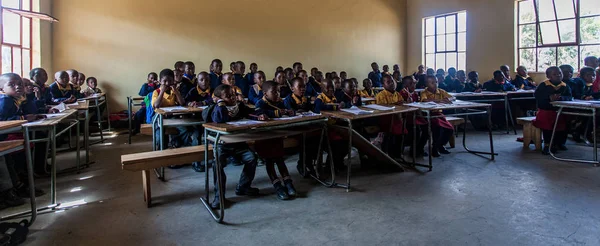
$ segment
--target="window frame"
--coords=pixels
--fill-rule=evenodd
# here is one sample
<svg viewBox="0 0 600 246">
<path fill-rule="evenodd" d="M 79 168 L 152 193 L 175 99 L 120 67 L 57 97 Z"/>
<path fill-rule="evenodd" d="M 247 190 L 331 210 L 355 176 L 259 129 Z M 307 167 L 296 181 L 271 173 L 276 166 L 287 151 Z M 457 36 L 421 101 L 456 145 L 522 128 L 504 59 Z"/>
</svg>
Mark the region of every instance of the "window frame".
<svg viewBox="0 0 600 246">
<path fill-rule="evenodd" d="M 13 8 L 4 7 L 0 4 L 0 70 L 3 66 L 2 55 L 3 54 L 2 49 L 9 46 L 11 54 L 11 60 L 10 65 L 12 73 L 16 73 L 22 76 L 22 77 L 28 75 L 29 71 L 25 71 L 25 68 L 23 60 L 25 50 L 29 51 L 29 69 L 33 69 L 33 63 L 34 59 L 33 54 L 34 54 L 33 49 L 34 45 L 33 40 L 33 26 L 34 18 L 25 16 L 13 12 L 9 10 Z M 4 17 L 5 11 L 11 12 L 13 14 L 19 16 L 19 44 L 10 43 L 4 40 Z M 23 46 L 23 18 L 27 18 L 29 21 L 29 47 L 27 48 Z M 20 53 L 21 63 L 20 67 L 21 71 L 15 71 L 15 61 L 14 50 L 15 48 L 20 49 Z M 19 0 L 19 10 L 23 10 L 23 1 L 29 1 L 29 9 L 24 11 L 32 12 L 33 6 L 33 0 Z"/>
<path fill-rule="evenodd" d="M 466 55 L 467 51 L 466 46 L 467 20 L 467 11 L 465 10 L 455 12 L 442 14 L 423 18 L 423 33 L 422 37 L 423 47 L 422 57 L 424 66 L 428 64 L 427 55 L 433 55 L 433 61 L 434 69 L 438 69 L 437 59 L 437 54 L 444 54 L 444 60 L 445 64 L 443 68 L 445 70 L 454 66 L 447 66 L 448 54 L 456 54 L 455 67 L 457 69 L 466 70 L 467 59 Z M 438 33 L 438 19 L 444 18 L 444 28 L 448 27 L 446 18 L 454 16 L 454 31 L 450 32 L 444 31 L 444 33 Z M 465 15 L 464 31 L 459 31 L 459 17 L 460 13 Z M 459 35 L 464 33 L 465 39 L 465 49 L 461 51 L 459 48 Z M 454 35 L 454 49 L 450 50 L 447 49 L 448 45 L 448 35 Z M 445 36 L 444 43 L 446 48 L 442 51 L 439 50 L 438 36 Z M 434 43 L 433 51 L 429 51 L 427 48 L 427 37 L 433 37 Z M 433 20 L 433 34 L 428 35 L 427 30 L 428 26 L 427 21 L 431 19 Z M 464 67 L 460 67 L 459 56 L 464 54 Z"/>
</svg>

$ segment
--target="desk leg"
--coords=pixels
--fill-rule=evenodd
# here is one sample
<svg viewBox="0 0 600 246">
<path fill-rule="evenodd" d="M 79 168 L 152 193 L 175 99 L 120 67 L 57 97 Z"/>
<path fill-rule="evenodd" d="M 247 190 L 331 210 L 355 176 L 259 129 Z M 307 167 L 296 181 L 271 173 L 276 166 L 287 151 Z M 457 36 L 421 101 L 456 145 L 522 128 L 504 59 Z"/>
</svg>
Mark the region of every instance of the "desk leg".
<svg viewBox="0 0 600 246">
<path fill-rule="evenodd" d="M 347 176 L 346 178 L 347 182 L 346 191 L 349 192 L 350 190 L 350 180 L 352 164 L 351 160 L 352 144 L 352 138 L 353 128 L 352 123 L 349 119 L 348 122 L 348 138 L 349 142 L 348 147 L 348 153 L 347 158 L 348 156 L 347 163 Z M 330 157 L 331 161 L 333 159 L 333 155 L 331 159 Z"/>
<path fill-rule="evenodd" d="M 328 130 L 326 124 L 321 131 L 317 152 L 316 161 L 315 159 L 316 167 L 312 162 L 311 164 L 315 173 L 313 174 L 307 174 L 323 185 L 330 188 L 336 187 L 338 186 L 335 181 L 336 178 L 332 152 L 331 147 L 328 136 Z M 323 141 L 326 141 L 326 146 L 328 153 L 329 164 L 331 176 L 331 181 L 329 182 L 323 181 L 321 178 L 321 174 L 319 170 L 322 170 L 322 163 L 323 163 L 322 159 Z M 305 171 L 306 169 L 306 165 L 304 165 Z"/>
<path fill-rule="evenodd" d="M 210 191 L 208 183 L 209 171 L 208 164 L 206 170 L 206 176 L 205 187 L 206 197 L 201 199 L 201 201 L 212 217 L 217 223 L 222 223 L 224 218 L 225 202 L 224 194 L 225 194 L 226 185 L 222 184 L 222 179 L 221 164 L 218 157 L 218 151 L 219 151 L 217 146 L 220 138 L 220 133 L 217 133 L 214 143 L 213 152 L 215 157 L 215 161 L 213 167 L 217 169 L 215 170 L 216 176 L 214 177 L 217 181 L 216 184 L 218 188 L 220 205 L 219 212 L 218 214 L 214 212 L 210 205 L 210 201 L 209 197 Z M 208 138 L 206 138 L 205 142 L 207 147 L 208 142 Z M 208 150 L 205 154 L 205 161 L 207 158 Z M 206 129 L 204 133 L 207 133 Z"/>
<path fill-rule="evenodd" d="M 89 167 L 90 163 L 89 157 L 90 153 L 89 148 L 90 147 L 89 140 L 89 133 L 90 135 L 89 126 L 89 109 L 86 109 L 85 113 L 84 126 L 84 142 L 86 153 L 86 160 L 85 162 L 87 167 Z"/>
<path fill-rule="evenodd" d="M 105 97 L 105 108 L 106 106 L 105 110 L 107 114 L 107 123 L 108 127 L 107 129 L 110 133 L 111 129 L 110 114 L 110 112 L 108 102 L 108 97 L 105 96 L 104 99 Z"/>
<path fill-rule="evenodd" d="M 24 128 L 24 148 L 26 157 L 28 177 L 28 182 L 30 189 L 30 193 L 31 217 L 28 226 L 32 225 L 36 219 L 37 215 L 37 210 L 35 194 L 35 189 L 33 169 L 32 155 L 30 146 L 29 131 L 27 128 Z"/>
<path fill-rule="evenodd" d="M 80 124 L 78 120 L 75 121 L 76 125 L 76 157 L 77 173 L 80 173 Z"/>
<path fill-rule="evenodd" d="M 551 150 L 552 150 L 553 143 L 557 126 L 558 122 L 559 119 L 563 109 L 564 108 L 560 107 L 557 113 L 557 114 L 553 128 L 551 137 L 549 145 L 546 146 L 548 146 L 550 155 L 554 158 L 557 159 L 557 158 Z M 545 138 L 544 140 L 544 147 L 546 147 Z"/>
<path fill-rule="evenodd" d="M 128 140 L 128 144 L 132 145 L 131 144 L 132 132 L 132 116 L 131 118 L 132 108 L 131 101 L 130 97 L 127 97 L 128 111 L 128 134 L 129 132 Z"/>
<path fill-rule="evenodd" d="M 159 123 L 160 127 L 159 131 L 160 131 L 161 140 L 160 144 L 161 148 L 160 150 L 164 150 L 165 146 L 164 147 L 164 142 L 162 138 L 164 134 L 164 117 L 161 115 L 159 115 Z M 161 167 L 160 170 L 160 175 L 159 179 L 162 181 L 165 181 L 165 167 Z"/>
<path fill-rule="evenodd" d="M 490 105 L 486 111 L 488 116 L 488 131 L 490 146 L 490 152 L 479 151 L 475 151 L 468 148 L 466 144 L 466 140 L 467 128 L 466 124 L 467 120 L 466 120 L 468 116 L 465 116 L 465 124 L 463 124 L 463 140 L 462 142 L 464 147 L 466 151 L 472 154 L 481 155 L 481 154 L 486 155 L 490 155 L 490 159 L 493 160 L 495 159 L 495 155 L 497 155 L 494 151 L 493 146 L 492 125 L 491 113 L 492 109 Z"/>
<path fill-rule="evenodd" d="M 505 109 L 505 118 L 506 130 L 506 134 L 509 134 L 510 133 L 509 128 L 508 112 L 508 108 L 509 108 L 507 96 L 505 94 L 505 101 L 504 99 Z"/>
<path fill-rule="evenodd" d="M 51 171 L 51 195 L 50 193 L 51 200 L 51 204 L 56 204 L 56 199 L 57 201 L 56 194 L 56 175 L 57 171 L 56 160 L 56 126 L 53 126 L 51 131 L 50 132 L 52 141 L 51 152 L 52 150 L 51 160 L 52 158 L 51 164 L 52 162 Z"/>
<path fill-rule="evenodd" d="M 428 165 L 429 171 L 432 171 L 432 142 L 433 140 L 431 122 L 431 111 L 427 111 L 428 132 L 429 136 L 428 143 L 428 151 L 429 149 L 428 157 L 429 167 Z"/>
<path fill-rule="evenodd" d="M 102 124 L 102 117 L 100 107 L 98 103 L 99 103 L 99 101 L 97 97 L 95 100 L 96 107 L 96 111 L 98 126 L 99 128 L 101 141 L 100 142 L 104 143 L 103 129 Z"/>
<path fill-rule="evenodd" d="M 416 112 L 413 112 L 413 141 L 412 145 L 413 145 L 412 157 L 413 159 L 412 164 L 414 168 L 416 165 L 416 152 L 417 142 L 416 137 L 417 139 L 417 132 L 416 134 L 417 129 L 416 122 Z M 421 149 L 420 151 L 422 151 Z"/>
<path fill-rule="evenodd" d="M 517 135 L 516 126 L 513 115 L 512 114 L 512 109 L 510 104 L 510 100 L 507 94 L 506 99 L 507 111 L 509 120 L 513 130 L 514 134 Z M 507 124 L 507 128 L 508 130 L 508 126 Z"/>
<path fill-rule="evenodd" d="M 598 167 L 598 156 L 596 132 L 596 108 L 593 108 L 592 111 L 592 124 L 593 130 L 592 132 L 594 153 L 594 162 L 595 162 L 594 166 L 597 167 Z"/>
</svg>

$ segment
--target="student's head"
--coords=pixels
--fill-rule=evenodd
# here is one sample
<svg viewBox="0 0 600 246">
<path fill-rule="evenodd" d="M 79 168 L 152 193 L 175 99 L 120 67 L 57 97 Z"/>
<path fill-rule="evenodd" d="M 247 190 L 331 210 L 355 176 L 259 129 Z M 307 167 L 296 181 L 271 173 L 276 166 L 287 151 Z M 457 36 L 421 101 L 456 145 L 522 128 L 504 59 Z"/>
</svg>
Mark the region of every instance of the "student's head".
<svg viewBox="0 0 600 246">
<path fill-rule="evenodd" d="M 477 83 L 479 81 L 478 74 L 476 71 L 471 71 L 470 73 L 469 71 L 468 77 L 470 82 Z"/>
<path fill-rule="evenodd" d="M 437 69 L 436 74 L 436 75 L 440 75 L 444 76 L 445 74 L 445 70 L 443 69 Z"/>
<path fill-rule="evenodd" d="M 78 86 L 82 86 L 85 82 L 86 81 L 86 77 L 83 73 L 79 73 L 78 75 L 77 84 Z"/>
<path fill-rule="evenodd" d="M 152 72 L 148 74 L 147 79 L 147 83 L 157 83 L 158 81 L 158 75 L 154 72 Z"/>
<path fill-rule="evenodd" d="M 343 80 L 349 79 L 347 77 L 347 73 L 345 71 L 341 71 L 340 74 L 340 78 Z"/>
<path fill-rule="evenodd" d="M 278 66 L 276 69 L 276 72 L 280 72 L 285 70 L 284 69 L 282 66 Z"/>
<path fill-rule="evenodd" d="M 270 101 L 279 101 L 280 97 L 280 94 L 279 85 L 273 81 L 268 81 L 264 82 L 262 87 L 265 97 Z"/>
<path fill-rule="evenodd" d="M 30 80 L 26 78 L 22 78 L 23 85 L 24 91 L 25 94 L 29 94 L 33 93 L 34 83 Z"/>
<path fill-rule="evenodd" d="M 258 67 L 256 63 L 251 63 L 250 65 L 250 69 L 251 73 L 256 73 L 258 71 Z"/>
<path fill-rule="evenodd" d="M 568 65 L 564 64 L 559 67 L 563 75 L 563 81 L 567 81 L 573 78 L 574 68 L 570 65 Z"/>
<path fill-rule="evenodd" d="M 317 82 L 322 83 L 323 79 L 324 79 L 323 77 L 323 73 L 321 71 L 317 71 L 315 74 L 314 78 Z"/>
<path fill-rule="evenodd" d="M 331 74 L 332 78 L 337 77 L 339 77 L 337 73 L 338 72 L 332 71 Z"/>
<path fill-rule="evenodd" d="M 29 76 L 30 74 L 30 79 L 35 83 L 41 86 L 42 85 L 43 85 L 47 82 L 48 78 L 47 71 L 42 68 L 34 68 L 34 69 L 30 71 Z"/>
<path fill-rule="evenodd" d="M 358 89 L 358 80 L 355 78 L 350 78 L 354 84 L 356 89 Z"/>
<path fill-rule="evenodd" d="M 234 86 L 235 84 L 235 79 L 234 75 L 230 72 L 226 72 L 228 73 L 224 73 L 222 77 L 222 84 L 231 85 L 229 86 Z"/>
<path fill-rule="evenodd" d="M 175 82 L 179 83 L 182 82 L 183 78 L 183 71 L 176 69 L 177 70 L 173 70 L 174 74 L 174 78 Z"/>
<path fill-rule="evenodd" d="M 426 81 L 426 86 L 429 91 L 436 91 L 438 87 L 438 82 L 436 77 L 431 75 L 427 75 L 425 79 Z"/>
<path fill-rule="evenodd" d="M 314 67 L 310 69 L 311 73 L 311 76 L 315 77 L 316 76 L 316 72 L 319 71 L 318 68 Z"/>
<path fill-rule="evenodd" d="M 331 72 L 326 72 L 325 77 L 325 79 L 330 80 L 333 78 Z"/>
<path fill-rule="evenodd" d="M 6 95 L 17 98 L 23 96 L 24 92 L 24 89 L 23 82 L 20 76 L 14 73 L 5 73 L 0 76 L 0 88 Z"/>
<path fill-rule="evenodd" d="M 193 76 L 195 75 L 195 64 L 193 62 L 189 61 L 188 61 L 184 63 L 184 73 L 188 75 Z"/>
<path fill-rule="evenodd" d="M 371 65 L 372 70 L 375 71 L 379 70 L 379 65 L 375 62 L 374 61 Z"/>
<path fill-rule="evenodd" d="M 240 74 L 244 74 L 245 72 L 245 63 L 242 61 L 237 61 L 235 64 L 235 68 L 237 73 Z"/>
<path fill-rule="evenodd" d="M 400 71 L 399 66 L 398 64 L 394 64 L 393 67 L 393 71 Z"/>
<path fill-rule="evenodd" d="M 462 83 L 465 83 L 466 81 L 466 75 L 464 70 L 459 70 L 458 72 L 457 70 L 456 76 L 458 80 Z"/>
<path fill-rule="evenodd" d="M 396 83 L 391 76 L 386 74 L 382 78 L 382 82 L 384 89 L 390 92 L 396 91 L 395 90 L 397 85 L 396 84 Z"/>
<path fill-rule="evenodd" d="M 498 83 L 504 83 L 505 81 L 505 76 L 503 72 L 499 70 L 495 70 L 497 71 L 494 71 L 493 75 L 494 81 L 496 81 Z"/>
<path fill-rule="evenodd" d="M 306 90 L 306 86 L 303 79 L 297 77 L 291 80 L 291 84 L 292 88 L 291 89 L 295 96 L 300 97 L 304 96 Z"/>
<path fill-rule="evenodd" d="M 351 96 L 354 96 L 356 92 L 356 88 L 354 83 L 352 80 L 348 79 L 347 80 L 343 80 L 341 83 L 342 90 L 347 94 Z"/>
<path fill-rule="evenodd" d="M 69 82 L 75 85 L 76 83 L 77 85 L 79 75 L 78 71 L 73 69 L 66 70 L 69 76 Z"/>
<path fill-rule="evenodd" d="M 404 88 L 406 88 L 409 92 L 413 92 L 415 89 L 416 85 L 416 81 L 413 76 L 406 76 L 402 78 L 403 89 Z"/>
<path fill-rule="evenodd" d="M 97 87 L 97 83 L 98 85 L 97 79 L 94 77 L 90 77 L 88 78 L 87 78 L 86 82 L 87 86 L 93 89 L 96 89 Z"/>
<path fill-rule="evenodd" d="M 367 90 L 371 90 L 372 88 L 372 81 L 369 79 L 367 78 L 363 80 L 363 84 L 362 84 L 365 89 Z"/>
<path fill-rule="evenodd" d="M 280 71 L 276 73 L 275 77 L 275 81 L 280 85 L 284 85 L 287 79 L 285 73 L 286 72 Z"/>
<path fill-rule="evenodd" d="M 184 69 L 185 63 L 182 61 L 177 61 L 174 65 L 174 70 L 182 70 L 180 71 L 184 72 L 185 68 Z"/>
<path fill-rule="evenodd" d="M 159 80 L 161 85 L 163 85 L 167 87 L 171 87 L 175 85 L 175 74 L 173 70 L 169 69 L 164 69 L 160 72 L 159 76 Z M 183 73 L 181 72 L 183 71 L 177 70 L 174 71 L 179 71 L 179 73 Z"/>
<path fill-rule="evenodd" d="M 334 77 L 332 80 L 332 81 L 334 85 L 334 89 L 337 90 L 341 89 L 342 88 L 341 81 L 339 77 Z"/>
<path fill-rule="evenodd" d="M 551 66 L 553 67 L 549 67 L 546 71 L 546 76 L 551 83 L 556 84 L 560 83 L 562 81 L 563 77 L 563 75 L 560 68 L 555 66 Z"/>
<path fill-rule="evenodd" d="M 235 72 L 235 62 L 231 62 L 230 65 L 230 72 Z"/>
<path fill-rule="evenodd" d="M 233 89 L 230 85 L 222 84 L 218 86 L 217 87 L 213 92 L 213 96 L 221 100 L 228 106 L 233 106 L 237 104 L 236 94 L 233 90 Z"/>
<path fill-rule="evenodd" d="M 457 72 L 456 68 L 452 67 L 451 66 L 448 70 L 448 75 L 452 76 L 450 77 L 455 77 Z"/>
<path fill-rule="evenodd" d="M 423 65 L 419 65 L 418 68 L 418 72 L 420 73 L 424 73 L 425 71 L 425 66 Z"/>
<path fill-rule="evenodd" d="M 219 74 L 222 72 L 223 65 L 221 60 L 219 59 L 215 59 L 211 61 L 210 70 L 210 71 L 214 73 Z"/>
<path fill-rule="evenodd" d="M 286 80 L 288 80 L 288 81 L 294 78 L 295 76 L 296 78 L 296 74 L 295 74 L 293 69 L 289 68 L 286 68 L 284 71 L 286 76 Z"/>
<path fill-rule="evenodd" d="M 527 72 L 528 74 L 527 68 L 524 66 L 519 66 L 518 65 L 517 70 L 516 69 L 518 75 L 523 77 L 527 77 Z"/>
<path fill-rule="evenodd" d="M 392 77 L 393 77 L 395 81 L 400 82 L 402 76 L 400 72 L 401 71 L 394 71 L 392 75 Z"/>
<path fill-rule="evenodd" d="M 500 72 L 501 70 L 503 74 L 506 78 L 510 78 L 510 67 L 507 65 L 503 65 L 501 66 L 500 67 Z"/>
<path fill-rule="evenodd" d="M 384 72 L 389 72 L 389 66 L 387 65 L 383 65 L 383 68 L 382 68 Z"/>
<path fill-rule="evenodd" d="M 335 91 L 333 82 L 328 80 L 328 81 L 325 82 L 325 85 L 323 89 L 323 93 L 327 96 L 329 97 L 333 97 L 334 95 L 334 91 Z"/>
<path fill-rule="evenodd" d="M 584 80 L 586 84 L 591 84 L 595 81 L 596 77 L 596 73 L 594 68 L 589 67 L 585 67 L 580 70 L 580 77 Z"/>
<path fill-rule="evenodd" d="M 65 71 L 59 71 L 55 73 L 55 79 L 56 83 L 63 87 L 67 86 L 69 82 L 69 74 Z"/>
<path fill-rule="evenodd" d="M 442 74 L 436 74 L 435 76 L 438 82 L 438 83 L 442 83 L 445 79 L 444 75 Z"/>
<path fill-rule="evenodd" d="M 298 62 L 295 62 L 293 65 L 293 70 L 296 74 L 297 73 L 301 70 L 303 69 L 303 67 L 302 63 Z"/>
<path fill-rule="evenodd" d="M 594 68 L 594 69 L 598 68 L 599 64 L 599 61 L 597 57 L 593 56 L 589 56 L 585 58 L 584 61 L 585 66 Z"/>
<path fill-rule="evenodd" d="M 435 75 L 435 70 L 432 68 L 428 68 L 426 71 L 426 75 Z"/>
<path fill-rule="evenodd" d="M 210 86 L 210 77 L 208 73 L 204 71 L 201 72 L 197 74 L 197 85 L 201 90 L 205 90 L 209 88 Z"/>
<path fill-rule="evenodd" d="M 263 71 L 259 71 L 255 73 L 254 74 L 254 78 L 253 76 L 254 83 L 262 87 L 264 82 L 265 82 L 265 75 Z"/>
<path fill-rule="evenodd" d="M 297 77 L 299 77 L 303 79 L 305 83 L 308 83 L 308 76 L 306 71 L 305 70 L 302 70 L 298 71 L 296 78 Z"/>
</svg>

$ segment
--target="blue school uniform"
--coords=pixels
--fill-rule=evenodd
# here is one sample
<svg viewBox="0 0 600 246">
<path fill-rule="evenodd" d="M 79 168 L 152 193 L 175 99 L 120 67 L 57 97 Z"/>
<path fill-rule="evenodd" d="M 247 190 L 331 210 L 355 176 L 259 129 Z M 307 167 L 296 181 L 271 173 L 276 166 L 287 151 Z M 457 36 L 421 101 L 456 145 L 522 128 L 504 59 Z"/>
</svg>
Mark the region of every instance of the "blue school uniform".
<svg viewBox="0 0 600 246">
<path fill-rule="evenodd" d="M 368 77 L 372 82 L 373 87 L 382 87 L 382 78 L 383 74 L 378 70 L 377 71 L 373 71 L 368 74 Z"/>
<path fill-rule="evenodd" d="M 446 76 L 444 81 L 446 85 L 446 91 L 448 92 L 452 92 L 461 93 L 464 88 L 464 86 L 459 80 L 448 75 L 449 76 Z"/>
<path fill-rule="evenodd" d="M 362 106 L 362 101 L 360 96 L 358 95 L 355 96 L 358 98 L 356 103 L 353 103 L 353 98 L 351 97 L 342 90 L 340 90 L 336 92 L 335 95 L 337 102 L 343 103 L 342 104 L 342 108 L 349 108 L 353 106 Z"/>
<path fill-rule="evenodd" d="M 201 105 L 207 105 L 212 104 L 213 100 L 212 98 L 212 94 L 210 92 L 210 88 L 207 88 L 209 89 L 203 91 L 198 87 L 194 87 L 196 88 L 191 89 L 185 97 L 185 99 L 186 103 L 193 102 L 199 102 L 203 104 Z"/>
<path fill-rule="evenodd" d="M 575 78 L 577 79 L 573 79 L 563 80 L 566 84 L 571 90 L 571 91 L 573 98 L 577 99 L 581 99 L 583 96 L 584 89 L 585 85 L 585 82 L 579 78 Z"/>
<path fill-rule="evenodd" d="M 255 105 L 263 98 L 264 94 L 261 87 L 257 84 L 254 84 L 250 89 L 249 93 L 248 98 L 249 103 Z"/>
<path fill-rule="evenodd" d="M 519 75 L 517 75 L 515 79 L 510 82 L 516 87 L 514 88 L 528 90 L 534 89 L 536 88 L 535 85 L 533 85 L 529 79 L 529 77 L 523 77 Z"/>
<path fill-rule="evenodd" d="M 300 97 L 300 98 L 293 94 L 289 94 L 283 101 L 286 109 L 291 109 L 295 111 L 302 111 L 306 112 L 314 110 L 313 109 L 312 105 L 307 97 L 304 96 Z"/>
<path fill-rule="evenodd" d="M 25 97 L 18 99 L 12 97 L 5 94 L 0 94 L 0 121 L 19 120 L 24 120 L 24 116 L 30 114 L 37 114 L 37 109 L 33 101 L 29 100 Z"/>
<path fill-rule="evenodd" d="M 209 73 L 210 81 L 211 92 L 215 90 L 214 89 L 220 85 L 221 83 L 222 74 L 217 74 L 213 72 Z"/>
<path fill-rule="evenodd" d="M 320 113 L 322 109 L 323 110 L 337 110 L 338 108 L 337 101 L 337 100 L 334 95 L 331 99 L 326 95 L 324 93 L 320 93 L 315 101 L 314 113 Z"/>
<path fill-rule="evenodd" d="M 254 81 L 254 73 L 250 73 L 252 72 L 248 73 L 244 76 L 245 81 L 246 80 L 248 84 L 249 85 L 251 86 L 255 84 Z"/>
<path fill-rule="evenodd" d="M 190 80 L 186 78 L 182 78 L 182 80 L 177 86 L 178 90 L 180 93 L 180 95 L 184 96 L 188 94 L 190 90 L 194 88 L 195 87 Z"/>
<path fill-rule="evenodd" d="M 498 84 L 495 80 L 491 80 L 489 81 L 484 83 L 483 86 L 483 90 L 487 91 L 496 92 L 514 91 L 516 89 L 514 85 L 512 83 L 508 83 L 506 82 L 502 84 Z"/>
<path fill-rule="evenodd" d="M 46 105 L 53 105 L 52 101 L 52 97 L 50 91 L 49 86 L 45 85 L 45 83 L 43 87 L 39 87 L 37 84 L 33 86 L 38 87 L 41 95 L 41 98 L 39 98 L 35 97 L 34 93 L 32 93 L 33 97 L 33 101 L 39 113 L 46 113 Z"/>
<path fill-rule="evenodd" d="M 266 99 L 267 98 L 263 98 L 257 102 L 255 106 L 256 106 L 256 114 L 259 115 L 265 114 L 266 115 L 270 118 L 279 118 L 283 116 L 283 114 L 282 110 L 285 110 L 286 108 L 282 100 L 280 100 L 276 102 L 272 102 Z"/>
<path fill-rule="evenodd" d="M 138 95 L 144 97 L 151 93 L 152 92 L 156 89 L 159 88 L 153 84 L 151 85 L 147 83 L 144 83 L 141 87 L 139 92 Z"/>
<path fill-rule="evenodd" d="M 72 96 L 76 96 L 74 89 L 72 88 L 70 84 L 63 88 L 56 82 L 54 82 L 54 83 L 50 85 L 50 91 L 52 99 L 51 99 L 53 103 L 57 104 L 67 100 Z"/>
<path fill-rule="evenodd" d="M 241 90 L 244 97 L 247 98 L 249 93 L 249 87 L 248 83 L 241 74 L 234 74 L 235 80 L 235 85 Z"/>
<path fill-rule="evenodd" d="M 316 81 L 311 83 L 310 80 L 309 82 L 306 86 L 305 96 L 312 98 L 316 97 L 320 94 L 322 93 L 322 89 L 321 85 L 317 82 Z"/>
<path fill-rule="evenodd" d="M 287 83 L 284 85 L 280 85 L 280 96 L 281 98 L 285 98 L 290 95 L 292 94 L 292 92 L 290 88 L 287 84 Z"/>
</svg>

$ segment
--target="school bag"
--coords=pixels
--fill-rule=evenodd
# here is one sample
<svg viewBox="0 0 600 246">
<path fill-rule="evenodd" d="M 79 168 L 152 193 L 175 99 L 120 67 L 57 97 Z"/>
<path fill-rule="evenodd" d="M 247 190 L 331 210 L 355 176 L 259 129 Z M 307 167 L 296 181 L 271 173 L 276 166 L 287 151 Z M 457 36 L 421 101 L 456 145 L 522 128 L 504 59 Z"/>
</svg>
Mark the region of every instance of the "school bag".
<svg viewBox="0 0 600 246">
<path fill-rule="evenodd" d="M 18 223 L 14 222 L 10 222 L 0 223 L 0 246 L 9 246 L 18 245 L 25 242 L 29 231 L 27 225 L 30 223 L 26 220 L 22 220 L 22 221 Z"/>
<path fill-rule="evenodd" d="M 154 112 L 153 107 L 151 102 L 152 100 L 152 96 L 154 92 L 150 92 L 149 95 L 148 93 L 144 99 L 144 102 L 146 106 L 146 123 L 151 125 L 154 114 Z"/>
</svg>

